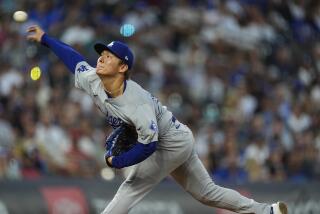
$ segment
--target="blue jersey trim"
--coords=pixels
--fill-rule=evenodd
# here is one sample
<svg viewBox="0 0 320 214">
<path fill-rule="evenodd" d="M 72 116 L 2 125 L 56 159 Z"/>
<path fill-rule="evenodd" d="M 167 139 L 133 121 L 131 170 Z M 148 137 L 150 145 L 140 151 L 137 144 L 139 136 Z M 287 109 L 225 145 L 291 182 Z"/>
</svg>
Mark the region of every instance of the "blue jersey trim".
<svg viewBox="0 0 320 214">
<path fill-rule="evenodd" d="M 123 94 L 125 92 L 127 85 L 127 80 L 124 81 L 124 85 Z"/>
</svg>

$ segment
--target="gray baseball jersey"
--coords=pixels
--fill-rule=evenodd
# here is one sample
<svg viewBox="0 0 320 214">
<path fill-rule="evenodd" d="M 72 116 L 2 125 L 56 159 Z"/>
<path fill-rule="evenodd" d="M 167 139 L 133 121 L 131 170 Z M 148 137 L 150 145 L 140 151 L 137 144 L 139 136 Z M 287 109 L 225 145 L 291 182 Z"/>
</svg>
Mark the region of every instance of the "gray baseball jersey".
<svg viewBox="0 0 320 214">
<path fill-rule="evenodd" d="M 145 144 L 156 141 L 158 141 L 156 150 L 149 158 L 134 166 L 130 174 L 119 188 L 114 198 L 107 206 L 102 213 L 105 214 L 125 214 L 159 183 L 162 180 L 167 176 L 170 175 L 189 193 L 196 199 L 209 206 L 223 208 L 240 213 L 253 213 L 270 214 L 270 205 L 266 204 L 258 203 L 241 195 L 236 191 L 218 186 L 214 183 L 199 159 L 194 149 L 194 139 L 192 133 L 189 128 L 175 119 L 170 111 L 167 110 L 158 100 L 132 80 L 127 80 L 126 84 L 126 88 L 123 94 L 115 98 L 109 98 L 104 90 L 102 83 L 94 68 L 87 63 L 83 61 L 77 64 L 75 71 L 75 86 L 86 91 L 93 99 L 95 103 L 106 116 L 108 122 L 111 126 L 116 127 L 122 123 L 126 123 L 135 126 L 138 133 L 138 141 Z"/>
<path fill-rule="evenodd" d="M 145 144 L 156 141 L 162 141 L 165 139 L 169 129 L 180 129 L 180 131 L 188 131 L 187 127 L 177 121 L 172 114 L 165 106 L 162 106 L 161 102 L 135 82 L 131 80 L 126 80 L 126 88 L 123 94 L 115 98 L 109 98 L 106 93 L 100 79 L 96 73 L 96 70 L 84 61 L 77 64 L 75 75 L 75 86 L 86 91 L 93 99 L 96 105 L 98 106 L 102 113 L 106 115 L 108 123 L 115 128 L 119 126 L 120 124 L 125 123 L 132 125 L 136 128 L 138 135 L 138 142 Z"/>
</svg>

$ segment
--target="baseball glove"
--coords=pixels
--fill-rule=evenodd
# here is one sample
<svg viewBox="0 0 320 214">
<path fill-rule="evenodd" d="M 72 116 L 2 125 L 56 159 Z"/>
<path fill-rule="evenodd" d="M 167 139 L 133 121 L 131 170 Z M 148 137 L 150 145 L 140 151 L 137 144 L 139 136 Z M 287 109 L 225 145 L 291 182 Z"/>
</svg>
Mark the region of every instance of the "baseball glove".
<svg viewBox="0 0 320 214">
<path fill-rule="evenodd" d="M 108 160 L 107 162 L 108 157 L 113 156 L 117 156 L 131 149 L 137 142 L 138 135 L 134 127 L 130 126 L 126 124 L 123 124 L 117 128 L 107 137 L 105 145 L 106 151 L 105 158 L 108 165 Z"/>
</svg>

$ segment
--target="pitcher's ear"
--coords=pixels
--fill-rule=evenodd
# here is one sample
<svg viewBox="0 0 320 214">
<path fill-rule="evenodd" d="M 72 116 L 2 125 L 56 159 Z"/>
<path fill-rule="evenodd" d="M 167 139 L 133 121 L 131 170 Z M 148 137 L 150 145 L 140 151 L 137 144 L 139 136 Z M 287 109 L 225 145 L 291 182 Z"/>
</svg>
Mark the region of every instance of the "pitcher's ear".
<svg viewBox="0 0 320 214">
<path fill-rule="evenodd" d="M 121 63 L 120 67 L 120 71 L 121 73 L 125 73 L 128 69 L 128 65 L 124 63 Z"/>
</svg>

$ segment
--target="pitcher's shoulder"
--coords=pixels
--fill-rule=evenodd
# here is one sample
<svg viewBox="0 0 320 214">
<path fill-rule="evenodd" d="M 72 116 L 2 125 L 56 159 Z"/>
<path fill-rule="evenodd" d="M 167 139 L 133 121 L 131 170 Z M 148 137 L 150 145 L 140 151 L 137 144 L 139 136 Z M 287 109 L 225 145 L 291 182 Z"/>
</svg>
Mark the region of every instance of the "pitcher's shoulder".
<svg viewBox="0 0 320 214">
<path fill-rule="evenodd" d="M 126 85 L 126 92 L 128 96 L 125 98 L 132 100 L 136 100 L 140 103 L 147 103 L 151 98 L 151 94 L 143 88 L 139 84 L 132 80 L 127 80 Z"/>
</svg>

